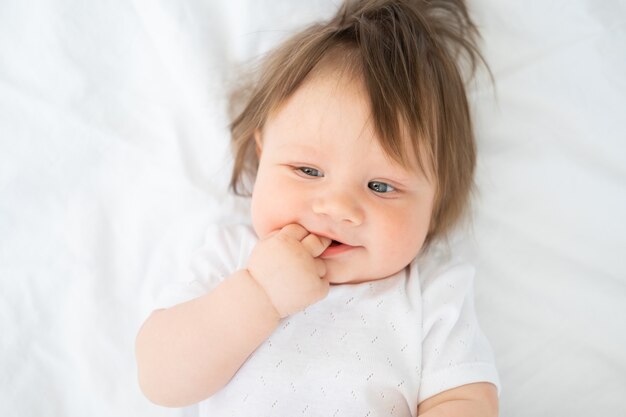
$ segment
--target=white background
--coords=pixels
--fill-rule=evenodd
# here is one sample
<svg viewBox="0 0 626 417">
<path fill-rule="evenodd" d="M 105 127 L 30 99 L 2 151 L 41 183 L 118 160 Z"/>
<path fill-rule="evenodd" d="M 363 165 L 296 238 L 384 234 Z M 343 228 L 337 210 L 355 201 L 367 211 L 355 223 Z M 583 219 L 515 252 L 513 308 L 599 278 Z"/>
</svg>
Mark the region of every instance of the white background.
<svg viewBox="0 0 626 417">
<path fill-rule="evenodd" d="M 0 416 L 61 416 L 180 416 L 184 412 L 152 406 L 140 393 L 136 382 L 133 343 L 154 294 L 164 282 L 183 270 L 207 223 L 220 217 L 245 217 L 241 202 L 226 198 L 225 185 L 229 176 L 228 136 L 225 95 L 243 61 L 266 50 L 303 24 L 333 13 L 336 1 L 183 1 L 147 0 L 98 2 L 33 0 L 0 2 Z M 480 151 L 477 181 L 480 192 L 475 206 L 474 239 L 477 250 L 477 310 L 494 348 L 503 384 L 501 416 L 626 416 L 626 113 L 626 3 L 618 0 L 522 1 L 474 0 L 469 3 L 483 34 L 483 49 L 497 82 L 496 92 L 482 79 L 470 90 Z"/>
</svg>

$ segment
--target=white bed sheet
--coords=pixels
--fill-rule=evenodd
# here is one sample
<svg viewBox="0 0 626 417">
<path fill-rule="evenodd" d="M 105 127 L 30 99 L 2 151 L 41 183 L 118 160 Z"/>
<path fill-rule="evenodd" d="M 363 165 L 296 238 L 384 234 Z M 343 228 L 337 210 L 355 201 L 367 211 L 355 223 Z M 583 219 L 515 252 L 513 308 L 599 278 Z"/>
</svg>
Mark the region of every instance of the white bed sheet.
<svg viewBox="0 0 626 417">
<path fill-rule="evenodd" d="M 194 410 L 171 410 L 154 406 L 142 397 L 136 384 L 133 345 L 135 333 L 148 312 L 150 300 L 163 282 L 183 270 L 207 223 L 221 217 L 245 217 L 245 202 L 226 196 L 229 163 L 225 93 L 240 63 L 266 50 L 303 23 L 331 14 L 338 0 L 319 0 L 307 2 L 238 0 L 217 2 L 148 0 L 93 2 L 35 0 L 0 4 L 0 416 L 179 416 Z M 478 264 L 477 307 L 484 328 L 494 347 L 502 379 L 501 416 L 626 416 L 626 47 L 626 3 L 620 0 L 531 2 L 474 0 L 469 3 L 483 33 L 485 53 L 497 81 L 496 94 L 482 78 L 471 90 L 480 150 L 474 232 Z"/>
</svg>

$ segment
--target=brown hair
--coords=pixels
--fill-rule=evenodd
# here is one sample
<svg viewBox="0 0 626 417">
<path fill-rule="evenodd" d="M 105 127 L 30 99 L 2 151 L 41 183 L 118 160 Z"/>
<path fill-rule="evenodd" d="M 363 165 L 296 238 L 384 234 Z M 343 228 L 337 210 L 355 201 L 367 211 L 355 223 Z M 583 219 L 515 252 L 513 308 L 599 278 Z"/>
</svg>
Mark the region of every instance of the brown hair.
<svg viewBox="0 0 626 417">
<path fill-rule="evenodd" d="M 253 132 L 262 129 L 270 114 L 289 98 L 313 71 L 329 60 L 340 67 L 348 68 L 362 79 L 370 102 L 374 127 L 382 147 L 392 159 L 407 167 L 409 152 L 413 152 L 420 164 L 420 169 L 425 172 L 425 165 L 433 174 L 436 190 L 430 230 L 426 240 L 426 245 L 436 237 L 443 236 L 467 211 L 472 190 L 476 156 L 475 142 L 465 88 L 464 71 L 469 69 L 472 76 L 479 60 L 485 63 L 476 46 L 477 30 L 462 0 L 346 0 L 335 16 L 325 22 L 313 24 L 290 38 L 264 58 L 257 77 L 248 88 L 240 88 L 231 97 L 231 107 L 243 102 L 243 109 L 232 119 L 231 132 L 235 160 L 230 185 L 234 192 L 240 194 L 245 172 L 255 176 L 258 165 Z"/>
</svg>

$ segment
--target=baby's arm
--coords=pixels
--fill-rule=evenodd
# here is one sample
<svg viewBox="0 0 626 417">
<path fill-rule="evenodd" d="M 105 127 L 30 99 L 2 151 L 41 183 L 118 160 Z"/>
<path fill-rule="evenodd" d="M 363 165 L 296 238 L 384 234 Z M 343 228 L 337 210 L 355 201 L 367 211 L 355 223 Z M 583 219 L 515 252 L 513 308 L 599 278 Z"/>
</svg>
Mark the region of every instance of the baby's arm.
<svg viewBox="0 0 626 417">
<path fill-rule="evenodd" d="M 153 402 L 164 406 L 179 407 L 195 403 L 208 397 L 227 383 L 251 352 L 267 338 L 278 324 L 279 316 L 260 286 L 256 284 L 246 270 L 241 270 L 226 279 L 212 291 L 203 296 L 167 309 L 155 311 L 144 324 L 137 337 L 136 348 L 139 382 L 143 393 Z"/>
<path fill-rule="evenodd" d="M 426 400 L 419 404 L 418 411 L 418 417 L 445 417 L 449 416 L 462 417 L 498 417 L 498 400 L 497 389 L 493 384 L 487 383 L 474 383 L 465 385 L 445 391 Z"/>
<path fill-rule="evenodd" d="M 326 296 L 329 283 L 321 277 L 326 273 L 323 261 L 317 258 L 331 242 L 325 238 L 319 238 L 298 225 L 288 225 L 279 232 L 258 243 L 253 251 L 247 268 L 236 272 L 207 294 L 171 308 L 155 311 L 144 324 L 137 337 L 136 353 L 140 386 L 145 395 L 152 401 L 160 405 L 178 407 L 195 403 L 207 398 L 227 384 L 248 357 L 274 330 L 282 317 L 302 309 Z"/>
</svg>

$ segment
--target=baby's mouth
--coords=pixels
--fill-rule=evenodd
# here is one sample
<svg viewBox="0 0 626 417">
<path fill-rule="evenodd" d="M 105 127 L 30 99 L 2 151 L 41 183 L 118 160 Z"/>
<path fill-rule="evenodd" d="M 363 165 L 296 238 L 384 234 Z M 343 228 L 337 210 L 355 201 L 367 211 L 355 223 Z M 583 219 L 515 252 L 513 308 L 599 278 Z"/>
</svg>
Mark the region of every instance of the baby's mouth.
<svg viewBox="0 0 626 417">
<path fill-rule="evenodd" d="M 340 256 L 345 253 L 350 252 L 357 247 L 352 246 L 336 240 L 332 240 L 330 244 L 324 251 L 320 256 L 324 258 L 328 258 L 336 256 Z"/>
</svg>

